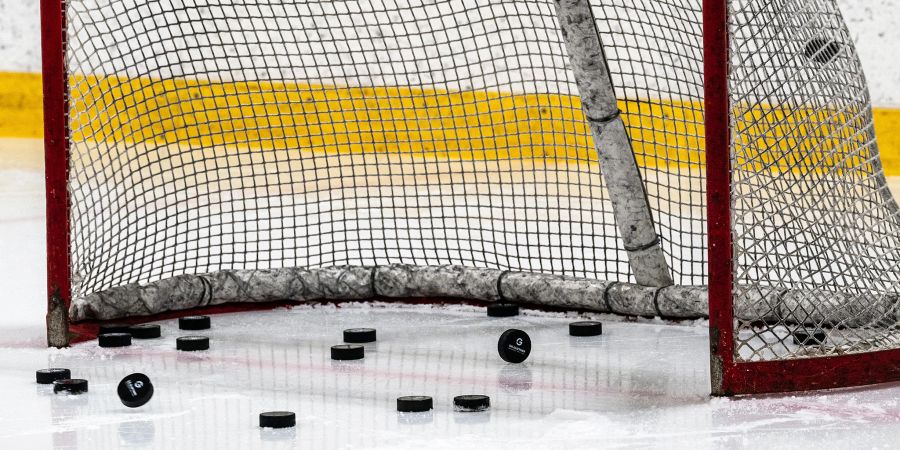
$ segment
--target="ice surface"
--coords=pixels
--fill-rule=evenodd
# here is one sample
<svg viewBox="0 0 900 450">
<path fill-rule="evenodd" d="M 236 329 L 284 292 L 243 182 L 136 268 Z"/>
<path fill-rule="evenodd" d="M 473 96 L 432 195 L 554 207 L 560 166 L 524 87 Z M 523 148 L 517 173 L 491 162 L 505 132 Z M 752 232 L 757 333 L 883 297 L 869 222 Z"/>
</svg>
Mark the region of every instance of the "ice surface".
<svg viewBox="0 0 900 450">
<path fill-rule="evenodd" d="M 131 448 L 198 449 L 305 448 L 479 449 L 632 448 L 713 448 L 736 447 L 785 448 L 892 448 L 900 431 L 900 384 L 824 393 L 733 400 L 709 398 L 708 330 L 703 322 L 676 324 L 644 320 L 633 322 L 610 316 L 590 316 L 605 321 L 603 337 L 570 338 L 566 325 L 577 317 L 529 311 L 516 318 L 488 319 L 481 308 L 470 306 L 359 304 L 308 306 L 264 312 L 213 316 L 212 350 L 194 355 L 175 351 L 174 340 L 180 333 L 175 321 L 162 322 L 164 337 L 122 349 L 101 349 L 92 341 L 64 350 L 44 349 L 44 267 L 42 174 L 36 172 L 0 171 L 0 350 L 0 449 L 56 448 L 79 449 Z M 90 380 L 90 392 L 82 397 L 58 397 L 34 383 L 34 370 L 61 365 Z M 377 327 L 380 341 L 367 347 L 367 358 L 356 363 L 333 363 L 328 357 L 329 347 L 340 342 L 342 329 L 353 327 Z M 152 377 L 157 393 L 147 406 L 133 410 L 121 405 L 114 391 L 121 377 L 138 370 Z M 496 353 L 496 339 L 504 329 L 518 327 L 531 334 L 535 349 L 526 364 L 505 364 Z M 256 428 L 260 411 L 290 409 L 298 414 L 298 426 L 293 430 L 274 432 Z M 454 394 L 483 393 L 492 396 L 493 408 L 489 414 L 453 413 L 451 404 Z M 394 409 L 397 395 L 432 395 L 436 406 L 432 414 L 400 415 Z"/>
<path fill-rule="evenodd" d="M 529 311 L 516 318 L 488 319 L 482 307 L 381 304 L 309 305 L 286 310 L 213 316 L 209 352 L 183 353 L 174 350 L 175 336 L 199 333 L 179 331 L 175 320 L 161 322 L 164 337 L 120 349 L 100 349 L 93 340 L 64 351 L 33 347 L 1 350 L 0 388 L 6 407 L 0 409 L 0 448 L 112 448 L 125 447 L 198 449 L 299 448 L 585 448 L 614 447 L 711 448 L 756 445 L 772 448 L 824 445 L 831 448 L 859 448 L 894 442 L 900 427 L 900 387 L 864 389 L 827 394 L 730 400 L 709 399 L 707 330 L 702 324 L 668 324 L 657 321 L 626 322 L 619 318 L 598 316 L 606 324 L 603 337 L 574 338 L 567 335 L 567 325 L 576 316 Z M 58 397 L 33 382 L 35 368 L 66 367 L 91 382 L 91 392 L 81 397 Z M 328 347 L 341 342 L 341 330 L 352 327 L 377 327 L 379 342 L 366 345 L 366 359 L 354 362 L 332 362 Z M 117 381 L 132 372 L 146 373 L 155 382 L 155 396 L 147 406 L 133 410 L 121 405 L 115 393 Z M 508 328 L 526 329 L 535 344 L 531 357 L 522 365 L 505 364 L 496 353 L 496 340 Z M 278 432 L 257 429 L 259 412 L 284 409 L 297 412 L 297 428 Z M 453 413 L 452 396 L 471 393 L 487 394 L 493 399 L 490 413 Z M 431 395 L 436 409 L 430 414 L 395 413 L 395 398 L 404 395 Z"/>
</svg>

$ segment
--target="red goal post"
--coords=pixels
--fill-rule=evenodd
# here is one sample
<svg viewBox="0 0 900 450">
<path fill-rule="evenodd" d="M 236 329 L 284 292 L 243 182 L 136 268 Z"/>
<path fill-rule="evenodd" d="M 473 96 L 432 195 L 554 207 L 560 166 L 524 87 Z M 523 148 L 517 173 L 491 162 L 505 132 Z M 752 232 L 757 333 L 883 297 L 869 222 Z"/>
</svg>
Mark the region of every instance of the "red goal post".
<svg viewBox="0 0 900 450">
<path fill-rule="evenodd" d="M 864 353 L 766 361 L 742 361 L 737 356 L 736 346 L 738 321 L 735 317 L 734 304 L 736 282 L 735 243 L 732 220 L 733 190 L 733 120 L 732 97 L 730 92 L 732 43 L 729 0 L 704 0 L 705 86 L 706 123 L 707 204 L 709 239 L 709 281 L 711 365 L 713 393 L 717 395 L 731 395 L 828 389 L 866 385 L 900 380 L 900 349 L 895 347 Z"/>
<path fill-rule="evenodd" d="M 88 31 L 122 23 L 140 29 L 115 7 L 82 0 L 42 0 L 47 199 L 48 343 L 58 347 L 94 336 L 101 320 L 143 321 L 204 311 L 234 311 L 316 300 L 451 298 L 484 302 L 511 300 L 535 305 L 679 319 L 710 317 L 712 393 L 727 395 L 826 389 L 900 380 L 900 341 L 896 328 L 900 249 L 897 209 L 881 171 L 865 80 L 849 34 L 832 1 L 815 2 L 811 13 L 789 0 L 776 9 L 770 1 L 688 0 L 673 3 L 637 0 L 631 7 L 594 0 L 504 0 L 457 10 L 458 0 L 441 1 L 439 11 L 413 1 L 364 12 L 353 1 L 254 11 L 272 25 L 316 28 L 321 43 L 305 34 L 266 34 L 255 20 L 236 21 L 218 9 L 200 12 L 156 0 L 148 10 L 237 32 L 256 41 L 234 44 L 239 56 L 219 57 L 222 41 L 155 40 L 160 34 L 91 36 Z M 222 191 L 201 193 L 207 216 L 182 215 L 188 204 L 162 184 L 150 186 L 154 200 L 130 210 L 134 199 L 106 187 L 123 171 L 154 183 L 179 173 L 196 178 L 201 164 L 213 164 L 214 183 L 254 184 L 257 173 L 235 169 L 234 162 L 247 160 L 289 177 L 289 183 L 262 184 L 273 192 L 241 191 L 249 214 L 279 212 L 258 222 L 278 222 L 266 229 L 243 216 L 224 225 L 253 228 L 256 238 L 206 222 L 209 216 L 233 216 L 235 199 L 221 200 Z M 389 62 L 373 64 L 383 73 L 361 75 L 345 61 L 375 54 Z M 293 56 L 290 67 L 252 59 L 252 53 L 276 48 Z M 148 208 L 160 221 L 144 225 L 108 226 L 117 208 L 141 225 Z M 792 343 L 797 328 L 828 332 L 826 344 Z M 175 170 L 154 167 L 175 148 L 194 155 Z M 436 13 L 452 15 L 459 30 L 436 28 L 424 18 Z M 273 201 L 284 187 L 309 189 L 279 208 Z M 191 223 L 169 243 L 164 224 Z M 372 21 L 354 31 L 339 15 Z M 221 154 L 235 145 L 265 156 Z M 291 166 L 296 148 L 313 168 Z M 525 38 L 521 48 L 503 41 L 512 31 Z M 115 44 L 121 61 L 95 52 Z M 331 199 L 335 193 L 361 195 L 349 204 Z M 298 122 L 305 113 L 325 122 L 311 127 Z M 363 130 L 351 123 L 361 116 L 377 126 Z M 427 34 L 429 44 L 408 41 L 409 33 Z M 360 209 L 389 216 L 348 218 Z M 300 230 L 302 236 L 270 237 L 281 230 Z M 252 257 L 231 258 L 252 243 Z M 199 69 L 192 59 L 199 52 L 209 57 Z M 153 163 L 131 165 L 130 152 Z M 115 246 L 132 238 L 140 251 Z M 340 62 L 327 57 L 342 50 L 350 54 Z M 251 65 L 246 72 L 231 67 L 232 60 Z M 364 47 L 375 40 L 385 45 L 374 50 Z M 196 100 L 202 109 L 180 108 Z M 466 196 L 453 190 L 467 183 Z M 452 124 L 432 117 L 453 116 Z M 782 27 L 764 27 L 776 18 Z"/>
</svg>

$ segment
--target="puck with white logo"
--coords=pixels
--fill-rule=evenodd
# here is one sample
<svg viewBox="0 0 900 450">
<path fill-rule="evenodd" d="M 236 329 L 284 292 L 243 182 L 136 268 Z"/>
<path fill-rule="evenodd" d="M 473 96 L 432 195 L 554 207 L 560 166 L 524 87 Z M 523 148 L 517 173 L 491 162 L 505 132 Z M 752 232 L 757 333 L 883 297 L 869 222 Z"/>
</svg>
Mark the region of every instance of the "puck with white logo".
<svg viewBox="0 0 900 450">
<path fill-rule="evenodd" d="M 488 305 L 487 310 L 487 315 L 490 317 L 510 317 L 519 315 L 519 306 L 514 304 L 499 303 L 496 303 Z"/>
<path fill-rule="evenodd" d="M 210 346 L 209 338 L 204 336 L 184 336 L 176 339 L 176 346 L 177 350 L 186 351 L 199 351 L 208 350 Z"/>
<path fill-rule="evenodd" d="M 343 344 L 339 345 L 331 346 L 331 359 L 336 360 L 356 360 L 364 358 L 365 351 L 363 346 L 358 344 Z"/>
<path fill-rule="evenodd" d="M 154 392 L 154 388 L 150 380 L 146 375 L 139 373 L 134 373 L 122 379 L 119 384 L 117 389 L 117 393 L 120 399 L 125 406 L 132 408 L 140 407 L 147 403 L 152 397 Z"/>
<path fill-rule="evenodd" d="M 100 347 L 106 348 L 123 347 L 130 346 L 132 343 L 132 336 L 128 333 L 109 333 L 107 334 L 102 334 L 98 336 L 98 342 Z"/>
<path fill-rule="evenodd" d="M 51 368 L 47 369 L 36 370 L 36 382 L 39 384 L 51 384 L 58 380 L 71 378 L 71 373 L 69 369 L 61 368 Z"/>
<path fill-rule="evenodd" d="M 76 395 L 84 393 L 88 391 L 88 381 L 83 379 L 61 379 L 53 382 L 54 389 L 54 393 L 64 393 Z"/>
<path fill-rule="evenodd" d="M 490 408 L 490 397 L 483 395 L 463 395 L 454 397 L 454 410 L 461 412 L 475 412 L 484 411 Z"/>
<path fill-rule="evenodd" d="M 102 324 L 99 326 L 99 330 L 98 334 L 123 333 L 129 333 L 130 325 L 126 324 L 118 323 L 112 323 L 108 324 Z"/>
<path fill-rule="evenodd" d="M 345 343 L 370 343 L 376 341 L 376 330 L 369 328 L 355 328 L 353 329 L 347 329 L 343 331 L 343 339 Z"/>
<path fill-rule="evenodd" d="M 812 330 L 800 327 L 796 329 L 792 332 L 793 342 L 797 345 L 816 346 L 824 344 L 827 338 L 825 331 L 818 329 Z"/>
<path fill-rule="evenodd" d="M 397 398 L 397 412 L 423 412 L 433 410 L 433 399 L 429 396 L 405 396 Z"/>
<path fill-rule="evenodd" d="M 152 339 L 161 337 L 161 330 L 160 325 L 154 324 L 142 324 L 138 325 L 130 326 L 129 331 L 133 339 Z"/>
<path fill-rule="evenodd" d="M 509 329 L 502 334 L 498 341 L 498 351 L 501 358 L 505 361 L 512 363 L 520 363 L 526 360 L 530 354 L 531 350 L 531 340 L 527 333 L 521 330 L 513 329 Z"/>
<path fill-rule="evenodd" d="M 582 337 L 589 337 L 602 335 L 602 323 L 597 321 L 582 321 L 578 322 L 569 323 L 569 333 L 571 336 Z"/>
<path fill-rule="evenodd" d="M 205 330 L 211 328 L 211 320 L 209 316 L 187 316 L 179 318 L 179 328 L 182 330 Z"/>
<path fill-rule="evenodd" d="M 288 428 L 296 426 L 296 417 L 294 412 L 284 411 L 274 411 L 272 412 L 264 412 L 259 415 L 259 426 L 262 428 Z"/>
</svg>

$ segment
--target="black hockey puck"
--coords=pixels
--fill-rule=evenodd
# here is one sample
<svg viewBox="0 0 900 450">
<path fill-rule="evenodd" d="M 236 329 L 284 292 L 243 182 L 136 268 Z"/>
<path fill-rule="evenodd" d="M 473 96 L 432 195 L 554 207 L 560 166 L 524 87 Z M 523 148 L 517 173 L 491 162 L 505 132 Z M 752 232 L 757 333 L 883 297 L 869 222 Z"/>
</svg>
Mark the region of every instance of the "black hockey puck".
<svg viewBox="0 0 900 450">
<path fill-rule="evenodd" d="M 331 359 L 336 360 L 354 360 L 363 359 L 365 354 L 363 346 L 358 344 L 343 344 L 339 345 L 331 346 Z"/>
<path fill-rule="evenodd" d="M 179 328 L 182 330 L 190 330 L 194 331 L 199 330 L 205 330 L 211 328 L 211 322 L 210 317 L 206 316 L 187 316 L 179 318 Z"/>
<path fill-rule="evenodd" d="M 816 37 L 809 41 L 806 45 L 804 51 L 805 56 L 818 63 L 823 64 L 827 64 L 836 58 L 840 53 L 842 49 L 842 45 L 838 42 L 830 38 Z"/>
<path fill-rule="evenodd" d="M 161 337 L 161 330 L 160 325 L 154 324 L 142 324 L 140 325 L 135 325 L 130 327 L 129 330 L 131 334 L 134 339 L 152 339 Z"/>
<path fill-rule="evenodd" d="M 84 393 L 88 391 L 88 381 L 83 379 L 61 379 L 53 382 L 54 388 L 54 393 L 66 393 L 75 395 Z"/>
<path fill-rule="evenodd" d="M 582 321 L 578 322 L 569 323 L 569 332 L 570 336 L 584 337 L 597 336 L 602 335 L 602 323 L 595 321 Z"/>
<path fill-rule="evenodd" d="M 483 395 L 462 395 L 454 397 L 454 407 L 456 411 L 465 412 L 473 412 L 484 411 L 490 408 L 490 397 Z"/>
<path fill-rule="evenodd" d="M 150 380 L 146 375 L 139 373 L 134 373 L 122 379 L 119 384 L 117 389 L 117 393 L 120 399 L 125 406 L 132 408 L 140 407 L 147 403 L 152 398 L 154 391 L 153 385 Z"/>
<path fill-rule="evenodd" d="M 376 330 L 369 328 L 355 328 L 353 329 L 347 329 L 343 331 L 343 339 L 345 343 L 370 343 L 376 341 Z"/>
<path fill-rule="evenodd" d="M 116 323 L 112 323 L 108 324 L 100 324 L 99 329 L 98 335 L 116 333 L 129 333 L 130 325 L 126 324 Z"/>
<path fill-rule="evenodd" d="M 521 363 L 527 359 L 531 351 L 531 340 L 527 333 L 521 330 L 513 329 L 509 329 L 502 334 L 498 341 L 498 351 L 501 358 L 505 361 L 512 363 Z"/>
<path fill-rule="evenodd" d="M 405 396 L 397 398 L 397 412 L 423 412 L 433 410 L 433 399 L 429 396 Z"/>
<path fill-rule="evenodd" d="M 61 368 L 51 368 L 47 369 L 36 370 L 36 382 L 39 384 L 51 384 L 58 380 L 71 378 L 71 373 L 69 369 Z"/>
<path fill-rule="evenodd" d="M 102 334 L 98 336 L 98 342 L 100 347 L 109 348 L 130 346 L 132 343 L 132 336 L 128 333 L 110 333 L 106 334 Z"/>
<path fill-rule="evenodd" d="M 804 328 L 797 328 L 792 333 L 794 344 L 799 345 L 815 346 L 824 344 L 827 338 L 826 334 L 823 330 L 819 329 L 812 330 Z"/>
<path fill-rule="evenodd" d="M 514 304 L 496 303 L 488 305 L 487 310 L 487 315 L 490 317 L 508 317 L 515 316 L 519 315 L 519 306 Z"/>
<path fill-rule="evenodd" d="M 208 337 L 202 336 L 184 336 L 176 339 L 176 349 L 183 351 L 197 351 L 208 350 L 210 346 Z"/>
<path fill-rule="evenodd" d="M 274 411 L 272 412 L 264 412 L 259 415 L 259 426 L 262 428 L 288 428 L 296 426 L 296 416 L 294 412 L 284 411 Z"/>
</svg>

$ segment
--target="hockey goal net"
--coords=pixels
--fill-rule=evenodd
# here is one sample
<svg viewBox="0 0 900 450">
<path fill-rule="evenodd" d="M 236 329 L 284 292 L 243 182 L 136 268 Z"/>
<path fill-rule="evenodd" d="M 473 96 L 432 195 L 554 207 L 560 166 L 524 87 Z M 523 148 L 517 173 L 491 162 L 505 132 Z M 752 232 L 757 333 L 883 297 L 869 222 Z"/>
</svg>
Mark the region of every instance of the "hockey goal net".
<svg viewBox="0 0 900 450">
<path fill-rule="evenodd" d="M 713 392 L 727 394 L 823 388 L 872 383 L 900 378 L 896 319 L 900 249 L 897 208 L 881 170 L 865 79 L 851 39 L 833 0 L 507 0 L 368 1 L 42 0 L 47 142 L 49 293 L 48 332 L 50 344 L 60 346 L 89 334 L 96 321 L 157 315 L 222 304 L 421 297 L 518 302 L 644 316 L 710 318 Z M 796 340 L 798 329 L 816 337 Z"/>
</svg>

